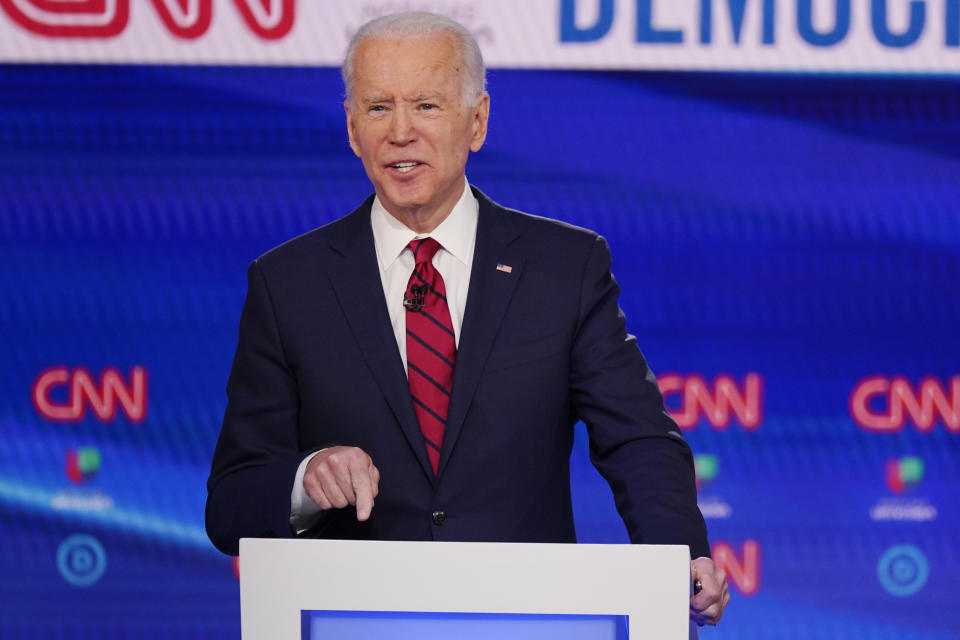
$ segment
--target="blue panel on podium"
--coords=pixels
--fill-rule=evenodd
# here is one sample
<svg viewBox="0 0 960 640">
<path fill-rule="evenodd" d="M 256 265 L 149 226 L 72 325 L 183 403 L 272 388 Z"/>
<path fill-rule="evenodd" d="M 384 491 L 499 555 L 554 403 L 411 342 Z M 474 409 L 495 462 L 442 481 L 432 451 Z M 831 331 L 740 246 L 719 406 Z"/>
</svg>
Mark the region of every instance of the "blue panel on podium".
<svg viewBox="0 0 960 640">
<path fill-rule="evenodd" d="M 509 614 L 487 613 L 374 612 L 313 610 L 303 611 L 302 640 L 322 640 L 330 638 L 341 640 L 377 640 L 388 637 L 394 640 L 419 640 L 426 637 L 455 637 L 459 640 L 484 640 L 494 637 L 500 640 L 628 640 L 627 615 Z"/>
</svg>

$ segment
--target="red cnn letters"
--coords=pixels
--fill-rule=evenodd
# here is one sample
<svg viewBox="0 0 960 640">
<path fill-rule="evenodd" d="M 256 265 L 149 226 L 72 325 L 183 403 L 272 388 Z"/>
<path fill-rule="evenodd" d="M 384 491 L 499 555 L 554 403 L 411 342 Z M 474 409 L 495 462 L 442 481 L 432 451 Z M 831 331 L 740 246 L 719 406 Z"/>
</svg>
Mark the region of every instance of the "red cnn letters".
<svg viewBox="0 0 960 640">
<path fill-rule="evenodd" d="M 851 416 L 859 426 L 867 430 L 877 432 L 897 432 L 904 428 L 909 417 L 921 432 L 931 431 L 939 418 L 950 433 L 960 433 L 960 375 L 955 375 L 945 384 L 934 377 L 925 377 L 915 387 L 904 377 L 870 376 L 860 381 L 853 389 L 849 402 Z M 885 408 L 877 405 L 885 404 Z"/>
<path fill-rule="evenodd" d="M 666 374 L 658 377 L 660 388 L 672 416 L 682 429 L 693 429 L 701 419 L 705 419 L 713 428 L 720 430 L 726 429 L 734 416 L 745 429 L 754 430 L 760 426 L 762 419 L 762 406 L 763 380 L 759 373 L 747 373 L 741 387 L 732 376 L 724 374 L 717 376 L 711 387 L 701 375 Z M 679 396 L 679 407 L 670 406 L 673 396 Z"/>
<path fill-rule="evenodd" d="M 147 401 L 147 372 L 143 366 L 135 366 L 131 370 L 128 384 L 117 369 L 109 367 L 102 372 L 98 384 L 85 368 L 77 368 L 72 371 L 63 366 L 48 368 L 39 375 L 33 385 L 32 394 L 33 403 L 39 414 L 48 419 L 61 422 L 76 422 L 84 419 L 88 406 L 99 420 L 106 422 L 116 419 L 118 405 L 131 422 L 142 422 L 146 415 Z M 67 387 L 67 397 L 65 402 L 57 402 L 50 397 L 56 387 Z"/>
<path fill-rule="evenodd" d="M 104 39 L 116 37 L 126 29 L 130 16 L 130 0 L 0 0 L 0 8 L 18 25 L 34 34 L 54 38 L 95 38 Z M 275 40 L 285 37 L 293 27 L 295 0 L 233 0 L 236 9 L 250 30 L 262 39 Z M 211 25 L 213 14 L 213 0 L 151 0 L 155 11 L 171 34 L 182 39 L 192 39 L 204 35 Z M 133 4 L 137 10 L 143 9 L 146 2 Z"/>
</svg>

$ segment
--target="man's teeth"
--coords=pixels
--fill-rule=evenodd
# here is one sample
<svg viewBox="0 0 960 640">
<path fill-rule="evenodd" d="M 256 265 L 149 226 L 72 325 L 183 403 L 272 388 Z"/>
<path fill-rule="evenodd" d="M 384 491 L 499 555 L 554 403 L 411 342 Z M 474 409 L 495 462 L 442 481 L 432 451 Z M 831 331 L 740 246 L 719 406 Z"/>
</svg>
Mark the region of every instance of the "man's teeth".
<svg viewBox="0 0 960 640">
<path fill-rule="evenodd" d="M 416 162 L 399 162 L 391 165 L 393 168 L 397 169 L 402 173 L 408 172 L 420 164 Z"/>
</svg>

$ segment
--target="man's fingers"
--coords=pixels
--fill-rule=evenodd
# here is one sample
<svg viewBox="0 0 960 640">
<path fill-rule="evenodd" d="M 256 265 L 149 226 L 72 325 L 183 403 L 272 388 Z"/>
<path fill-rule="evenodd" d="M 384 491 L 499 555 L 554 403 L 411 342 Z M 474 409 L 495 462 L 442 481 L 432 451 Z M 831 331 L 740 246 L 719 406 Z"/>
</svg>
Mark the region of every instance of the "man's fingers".
<svg viewBox="0 0 960 640">
<path fill-rule="evenodd" d="M 304 478 L 304 488 L 309 498 L 313 500 L 321 510 L 328 510 L 333 508 L 332 504 L 327 498 L 321 487 L 318 478 L 313 474 L 307 474 Z"/>
<path fill-rule="evenodd" d="M 697 624 L 702 625 L 707 624 L 716 625 L 722 617 L 725 608 L 729 602 L 730 597 L 727 585 L 724 581 L 722 588 L 711 595 L 703 592 L 695 598 L 691 598 L 691 616 Z"/>
<path fill-rule="evenodd" d="M 714 618 L 710 623 L 716 625 L 722 617 L 726 607 L 730 600 L 729 588 L 726 579 L 726 574 L 722 569 L 718 569 L 717 576 L 722 588 L 719 603 L 719 610 Z"/>
<path fill-rule="evenodd" d="M 345 508 L 349 503 L 346 497 L 341 489 L 340 485 L 333 472 L 328 466 L 322 465 L 317 468 L 317 473 L 321 489 L 326 497 L 334 508 Z"/>
<path fill-rule="evenodd" d="M 351 454 L 347 453 L 341 457 L 339 454 L 331 455 L 327 460 L 327 465 L 334 479 L 339 490 L 342 494 L 348 504 L 357 504 L 357 497 L 354 490 L 354 485 L 353 476 L 355 472 L 356 461 Z M 343 507 L 348 506 L 344 503 Z"/>
<path fill-rule="evenodd" d="M 722 617 L 726 607 L 729 602 L 730 598 L 729 594 L 725 589 L 720 605 L 720 610 L 716 617 L 713 621 L 713 624 L 717 624 Z"/>
<path fill-rule="evenodd" d="M 380 475 L 369 456 L 361 448 L 338 446 L 326 449 L 316 454 L 309 462 L 303 481 L 305 492 L 322 510 L 345 507 L 355 504 L 358 520 L 363 521 L 368 519 L 373 508 L 374 498 L 378 495 Z"/>
<path fill-rule="evenodd" d="M 712 604 L 704 610 L 703 609 L 702 615 L 707 622 L 714 625 L 718 620 L 722 610 L 720 602 L 718 601 Z"/>
<path fill-rule="evenodd" d="M 354 481 L 353 489 L 357 497 L 356 505 L 358 521 L 366 521 L 369 517 L 374 505 L 374 500 L 379 493 L 379 482 L 380 476 L 379 471 L 367 456 L 367 464 L 365 469 L 356 471 L 353 475 Z"/>
<path fill-rule="evenodd" d="M 692 609 L 690 616 L 695 623 L 701 626 L 709 624 L 710 625 L 716 625 L 722 616 L 723 612 L 723 608 L 719 602 L 716 602 L 706 609 L 699 611 Z"/>
<path fill-rule="evenodd" d="M 692 597 L 691 601 L 695 608 L 701 611 L 705 610 L 711 603 L 720 601 L 722 590 L 712 576 L 708 574 L 702 574 L 697 578 L 701 581 L 702 589 L 700 593 Z"/>
<path fill-rule="evenodd" d="M 724 608 L 729 601 L 728 585 L 726 579 L 726 573 L 721 569 L 717 568 L 709 558 L 698 558 L 691 563 L 691 579 L 700 581 L 703 590 L 690 598 L 690 605 L 691 617 L 698 625 L 711 624 L 717 624 L 722 616 Z"/>
<path fill-rule="evenodd" d="M 379 493 L 380 472 L 374 464 L 373 466 L 372 461 L 369 467 L 369 474 L 371 479 L 371 483 L 373 488 L 373 494 L 375 498 Z"/>
<path fill-rule="evenodd" d="M 366 521 L 369 517 L 373 507 L 375 492 L 369 470 L 366 465 L 362 466 L 358 464 L 351 469 L 351 474 L 352 490 L 356 498 L 356 512 L 358 521 Z"/>
</svg>

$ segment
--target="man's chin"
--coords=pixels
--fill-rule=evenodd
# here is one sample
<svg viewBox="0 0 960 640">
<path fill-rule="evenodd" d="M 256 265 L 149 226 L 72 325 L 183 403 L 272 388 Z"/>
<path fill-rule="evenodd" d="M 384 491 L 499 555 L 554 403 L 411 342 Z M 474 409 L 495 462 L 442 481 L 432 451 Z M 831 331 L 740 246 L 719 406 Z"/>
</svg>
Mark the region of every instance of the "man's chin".
<svg viewBox="0 0 960 640">
<path fill-rule="evenodd" d="M 420 213 L 424 210 L 425 204 L 418 201 L 404 201 L 386 200 L 381 197 L 381 203 L 388 213 L 406 225 L 410 226 L 411 221 L 419 217 Z"/>
<path fill-rule="evenodd" d="M 452 208 L 460 194 L 453 191 L 441 193 L 422 184 L 414 188 L 401 189 L 387 188 L 378 192 L 381 203 L 393 216 L 403 221 L 414 219 L 432 218 L 437 211 L 447 207 Z"/>
<path fill-rule="evenodd" d="M 385 208 L 392 213 L 403 213 L 408 214 L 417 212 L 424 208 L 429 206 L 431 199 L 427 194 L 412 190 L 387 190 L 380 195 L 380 199 Z"/>
</svg>

